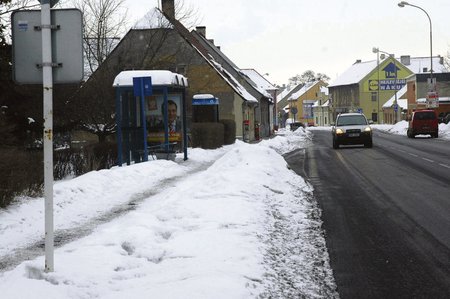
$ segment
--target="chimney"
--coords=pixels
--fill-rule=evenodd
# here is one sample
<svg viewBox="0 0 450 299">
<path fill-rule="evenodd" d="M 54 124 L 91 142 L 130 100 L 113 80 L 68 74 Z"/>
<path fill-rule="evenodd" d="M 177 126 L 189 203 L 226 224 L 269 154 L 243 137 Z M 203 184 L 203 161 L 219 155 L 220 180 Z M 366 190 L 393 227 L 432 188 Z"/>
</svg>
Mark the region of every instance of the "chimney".
<svg viewBox="0 0 450 299">
<path fill-rule="evenodd" d="M 406 66 L 410 65 L 411 64 L 410 60 L 410 56 L 408 55 L 404 55 L 400 57 L 401 63 Z"/>
<path fill-rule="evenodd" d="M 209 42 L 214 45 L 214 39 L 208 39 Z"/>
<path fill-rule="evenodd" d="M 174 0 L 161 0 L 162 2 L 162 9 L 163 13 L 164 13 L 170 18 L 175 19 L 175 7 Z"/>
<path fill-rule="evenodd" d="M 197 26 L 196 29 L 197 32 L 201 35 L 206 38 L 206 27 L 204 26 Z"/>
<path fill-rule="evenodd" d="M 353 64 L 357 64 L 363 62 L 361 61 L 363 60 L 360 59 L 356 60 L 357 61 Z"/>
</svg>

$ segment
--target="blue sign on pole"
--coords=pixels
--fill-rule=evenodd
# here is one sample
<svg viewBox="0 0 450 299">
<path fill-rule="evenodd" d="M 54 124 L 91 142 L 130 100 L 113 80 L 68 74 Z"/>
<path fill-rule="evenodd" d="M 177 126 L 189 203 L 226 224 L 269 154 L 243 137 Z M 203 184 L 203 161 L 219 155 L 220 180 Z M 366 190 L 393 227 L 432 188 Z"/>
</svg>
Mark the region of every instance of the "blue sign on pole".
<svg viewBox="0 0 450 299">
<path fill-rule="evenodd" d="M 142 122 L 143 131 L 144 153 L 143 160 L 148 161 L 147 133 L 146 120 L 145 100 L 145 96 L 152 96 L 152 84 L 151 77 L 133 77 L 133 87 L 134 97 L 139 97 L 140 99 L 141 115 L 141 119 L 145 121 Z"/>
<path fill-rule="evenodd" d="M 151 96 L 152 94 L 152 82 L 151 77 L 133 77 L 133 85 L 134 95 L 137 96 L 141 96 L 142 90 L 144 96 Z"/>
</svg>

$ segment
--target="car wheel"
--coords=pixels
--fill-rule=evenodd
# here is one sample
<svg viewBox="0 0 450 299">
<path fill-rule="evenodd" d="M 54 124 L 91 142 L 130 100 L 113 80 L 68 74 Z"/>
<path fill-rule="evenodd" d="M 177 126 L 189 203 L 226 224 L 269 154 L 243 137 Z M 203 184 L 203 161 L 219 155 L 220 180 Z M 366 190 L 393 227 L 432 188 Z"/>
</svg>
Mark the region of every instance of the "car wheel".
<svg viewBox="0 0 450 299">
<path fill-rule="evenodd" d="M 372 148 L 373 147 L 373 143 L 371 139 L 370 141 L 367 142 L 363 145 L 367 148 Z"/>
<path fill-rule="evenodd" d="M 431 135 L 433 136 L 431 137 L 438 138 L 438 132 L 437 132 Z"/>
<path fill-rule="evenodd" d="M 410 138 L 414 138 L 414 135 L 410 129 L 408 129 L 407 132 L 407 137 Z"/>
<path fill-rule="evenodd" d="M 337 140 L 333 139 L 333 147 L 334 149 L 338 149 L 339 147 L 339 142 L 338 144 Z"/>
</svg>

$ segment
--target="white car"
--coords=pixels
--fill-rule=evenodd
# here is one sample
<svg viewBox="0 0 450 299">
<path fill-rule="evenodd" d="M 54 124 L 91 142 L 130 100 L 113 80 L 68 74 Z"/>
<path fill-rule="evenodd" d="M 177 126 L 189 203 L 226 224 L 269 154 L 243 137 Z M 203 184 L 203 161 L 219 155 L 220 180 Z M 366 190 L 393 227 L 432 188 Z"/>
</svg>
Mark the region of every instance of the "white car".
<svg viewBox="0 0 450 299">
<path fill-rule="evenodd" d="M 372 135 L 372 129 L 370 126 L 368 121 L 364 115 L 359 113 L 344 113 L 337 116 L 335 124 L 332 128 L 333 146 L 334 149 L 338 149 L 340 145 L 352 145 L 363 144 L 365 147 L 370 148 L 373 146 Z"/>
</svg>

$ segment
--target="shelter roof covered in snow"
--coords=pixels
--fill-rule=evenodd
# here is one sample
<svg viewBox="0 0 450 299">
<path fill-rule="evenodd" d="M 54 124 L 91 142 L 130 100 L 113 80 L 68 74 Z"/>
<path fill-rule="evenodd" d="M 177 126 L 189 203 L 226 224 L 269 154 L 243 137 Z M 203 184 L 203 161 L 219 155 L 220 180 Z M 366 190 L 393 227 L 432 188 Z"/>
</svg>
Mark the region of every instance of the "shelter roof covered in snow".
<svg viewBox="0 0 450 299">
<path fill-rule="evenodd" d="M 179 86 L 186 87 L 188 86 L 188 82 L 187 78 L 179 74 L 174 73 L 170 71 L 164 70 L 131 70 L 129 71 L 123 71 L 118 74 L 115 78 L 113 85 L 114 87 L 121 86 L 133 86 L 133 78 L 138 77 L 152 77 L 152 85 L 158 85 Z"/>
</svg>

